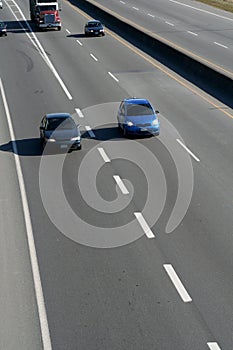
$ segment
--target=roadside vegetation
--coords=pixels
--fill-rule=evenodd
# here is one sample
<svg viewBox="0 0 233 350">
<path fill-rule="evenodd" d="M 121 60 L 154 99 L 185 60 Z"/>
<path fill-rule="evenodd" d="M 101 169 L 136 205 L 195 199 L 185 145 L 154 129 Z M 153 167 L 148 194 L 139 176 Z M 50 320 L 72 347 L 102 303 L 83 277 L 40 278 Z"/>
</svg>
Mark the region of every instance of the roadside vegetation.
<svg viewBox="0 0 233 350">
<path fill-rule="evenodd" d="M 197 1 L 213 6 L 233 13 L 233 0 L 197 0 Z"/>
</svg>

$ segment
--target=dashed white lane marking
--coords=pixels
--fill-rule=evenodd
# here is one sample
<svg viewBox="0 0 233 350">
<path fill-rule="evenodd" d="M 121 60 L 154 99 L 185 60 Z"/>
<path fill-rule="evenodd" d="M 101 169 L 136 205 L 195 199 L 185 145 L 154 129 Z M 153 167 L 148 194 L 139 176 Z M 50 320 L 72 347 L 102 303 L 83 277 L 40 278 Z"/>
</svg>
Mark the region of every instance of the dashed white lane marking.
<svg viewBox="0 0 233 350">
<path fill-rule="evenodd" d="M 79 108 L 75 108 L 76 113 L 77 113 L 80 118 L 84 118 L 84 116 L 82 112 Z"/>
<path fill-rule="evenodd" d="M 113 177 L 117 184 L 121 190 L 123 194 L 129 194 L 129 192 L 123 182 L 121 178 L 119 177 L 121 176 L 115 175 Z"/>
<path fill-rule="evenodd" d="M 214 16 L 225 19 L 231 21 L 233 21 L 233 19 L 229 17 L 227 17 L 213 13 L 209 11 L 198 8 L 182 3 L 178 1 L 173 0 L 169 0 L 169 1 L 179 5 L 187 7 L 193 9 L 197 11 L 203 12 L 211 15 Z"/>
<path fill-rule="evenodd" d="M 184 302 L 191 302 L 192 300 L 182 283 L 171 264 L 165 264 L 163 265 L 167 273 L 174 285 L 177 291 Z"/>
<path fill-rule="evenodd" d="M 27 28 L 24 28 L 21 22 L 17 17 L 7 2 L 6 3 L 8 7 L 19 24 L 32 43 L 51 70 L 58 81 L 61 87 L 69 100 L 72 100 L 72 97 L 67 88 L 50 60 L 44 49 L 36 36 L 33 31 L 20 8 L 15 2 L 14 0 L 12 0 L 12 1 L 15 5 L 19 11 L 22 18 L 25 22 L 29 31 L 29 34 L 26 29 Z"/>
<path fill-rule="evenodd" d="M 107 73 L 117 82 L 119 82 L 119 79 L 118 79 L 110 72 Z"/>
<path fill-rule="evenodd" d="M 198 36 L 198 34 L 191 31 L 186 31 L 190 34 L 196 36 Z"/>
<path fill-rule="evenodd" d="M 153 18 L 155 17 L 155 16 L 149 13 L 147 15 Z"/>
<path fill-rule="evenodd" d="M 171 26 L 173 26 L 175 25 L 169 22 L 165 21 L 165 23 Z"/>
<path fill-rule="evenodd" d="M 131 7 L 134 9 L 138 11 L 140 9 L 136 7 Z"/>
<path fill-rule="evenodd" d="M 213 350 L 221 350 L 221 349 L 217 343 L 215 342 L 208 342 L 207 344 L 210 349 Z"/>
<path fill-rule="evenodd" d="M 175 140 L 190 154 L 197 162 L 200 162 L 200 159 L 196 156 L 195 155 L 192 151 L 189 150 L 187 146 L 186 146 L 178 139 Z"/>
<path fill-rule="evenodd" d="M 103 148 L 97 148 L 100 154 L 104 161 L 105 162 L 110 162 L 110 160 L 105 151 Z"/>
<path fill-rule="evenodd" d="M 98 59 L 92 54 L 89 55 L 96 61 L 98 61 Z"/>
<path fill-rule="evenodd" d="M 86 129 L 88 133 L 91 138 L 95 138 L 95 135 L 90 126 L 85 126 Z"/>
<path fill-rule="evenodd" d="M 36 250 L 29 208 L 23 175 L 17 148 L 17 145 L 15 141 L 15 136 L 11 118 L 7 101 L 4 89 L 1 78 L 0 79 L 0 89 L 4 106 L 8 124 L 10 136 L 12 143 L 13 151 L 15 162 L 20 191 L 25 224 L 26 230 L 26 235 L 27 239 L 32 272 L 33 280 L 35 291 L 35 296 L 37 305 L 40 327 L 42 342 L 43 349 L 52 350 L 51 340 L 50 335 L 47 316 L 46 311 L 44 298 L 41 281 Z"/>
<path fill-rule="evenodd" d="M 75 41 L 81 46 L 83 46 L 83 44 L 78 40 Z"/>
<path fill-rule="evenodd" d="M 228 47 L 220 43 L 216 42 L 213 43 L 219 46 L 224 48 L 228 48 Z"/>
<path fill-rule="evenodd" d="M 138 221 L 144 232 L 148 238 L 154 238 L 155 236 L 148 225 L 144 218 L 140 212 L 135 212 L 134 214 Z"/>
<path fill-rule="evenodd" d="M 120 1 L 120 3 L 125 4 L 125 2 L 124 1 Z"/>
<path fill-rule="evenodd" d="M 67 28 L 66 31 L 68 34 L 72 34 L 71 33 Z"/>
</svg>

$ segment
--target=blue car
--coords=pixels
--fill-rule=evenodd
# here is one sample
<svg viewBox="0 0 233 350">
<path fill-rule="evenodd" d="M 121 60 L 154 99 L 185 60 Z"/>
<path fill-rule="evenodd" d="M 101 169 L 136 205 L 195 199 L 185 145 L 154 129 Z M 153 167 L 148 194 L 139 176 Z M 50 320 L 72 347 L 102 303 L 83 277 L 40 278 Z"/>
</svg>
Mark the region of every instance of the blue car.
<svg viewBox="0 0 233 350">
<path fill-rule="evenodd" d="M 160 123 L 157 115 L 159 112 L 154 110 L 154 109 L 150 102 L 146 99 L 134 98 L 126 99 L 122 101 L 118 110 L 117 119 L 119 128 L 122 129 L 124 136 L 131 135 L 159 135 L 160 131 Z"/>
</svg>

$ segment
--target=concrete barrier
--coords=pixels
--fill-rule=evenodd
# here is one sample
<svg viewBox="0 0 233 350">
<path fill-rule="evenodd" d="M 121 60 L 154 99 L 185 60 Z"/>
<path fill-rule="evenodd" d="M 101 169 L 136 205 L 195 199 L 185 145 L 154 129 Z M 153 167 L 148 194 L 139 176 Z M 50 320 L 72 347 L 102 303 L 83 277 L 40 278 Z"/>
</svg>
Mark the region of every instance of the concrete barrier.
<svg viewBox="0 0 233 350">
<path fill-rule="evenodd" d="M 94 0 L 67 0 L 94 18 L 100 20 L 110 29 L 164 65 L 217 99 L 232 108 L 233 106 L 233 74 L 216 65 L 211 63 L 189 51 L 186 50 L 149 31 L 133 22 L 119 15 L 99 4 Z"/>
</svg>

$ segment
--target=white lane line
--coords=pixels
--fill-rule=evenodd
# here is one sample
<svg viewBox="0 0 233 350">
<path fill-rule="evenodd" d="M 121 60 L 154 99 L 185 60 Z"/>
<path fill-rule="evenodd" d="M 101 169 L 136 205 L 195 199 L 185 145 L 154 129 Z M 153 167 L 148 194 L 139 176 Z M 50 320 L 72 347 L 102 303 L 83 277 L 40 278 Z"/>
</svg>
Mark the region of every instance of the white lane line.
<svg viewBox="0 0 233 350">
<path fill-rule="evenodd" d="M 213 43 L 219 46 L 224 48 L 228 48 L 228 47 L 220 43 L 216 42 Z"/>
<path fill-rule="evenodd" d="M 117 184 L 121 190 L 123 194 L 129 194 L 129 192 L 123 182 L 121 178 L 119 177 L 121 176 L 115 175 L 113 177 Z"/>
<path fill-rule="evenodd" d="M 187 146 L 186 146 L 178 139 L 175 140 L 190 154 L 197 162 L 200 162 L 200 160 L 197 156 L 196 157 L 194 153 L 189 150 Z"/>
<path fill-rule="evenodd" d="M 28 244 L 29 253 L 31 264 L 33 280 L 35 291 L 35 296 L 37 305 L 40 327 L 43 349 L 52 350 L 51 340 L 46 311 L 44 298 L 41 281 L 36 250 L 35 245 L 32 226 L 30 213 L 27 198 L 24 180 L 21 166 L 20 161 L 18 154 L 17 146 L 13 127 L 8 105 L 4 89 L 1 78 L 0 79 L 0 89 L 4 106 L 7 119 L 10 136 L 12 143 L 13 150 L 15 162 L 21 197 L 25 223 L 26 229 L 26 233 Z"/>
<path fill-rule="evenodd" d="M 231 21 L 233 21 L 233 19 L 231 18 L 216 14 L 216 13 L 209 12 L 209 11 L 198 8 L 196 8 L 192 6 L 186 4 L 173 0 L 169 0 L 169 1 L 177 4 L 183 6 L 187 6 L 185 7 L 191 8 L 197 11 L 203 12 L 217 17 L 225 19 Z"/>
<path fill-rule="evenodd" d="M 147 15 L 153 18 L 155 17 L 155 16 L 149 13 Z"/>
<path fill-rule="evenodd" d="M 155 236 L 146 222 L 144 218 L 140 212 L 135 212 L 134 214 L 142 228 L 144 232 L 148 238 L 154 238 Z"/>
<path fill-rule="evenodd" d="M 105 151 L 103 148 L 97 148 L 100 154 L 104 161 L 105 162 L 110 162 L 110 160 Z"/>
<path fill-rule="evenodd" d="M 66 31 L 68 34 L 72 34 L 71 33 L 67 28 Z"/>
<path fill-rule="evenodd" d="M 98 59 L 92 54 L 89 55 L 96 61 L 98 61 Z"/>
<path fill-rule="evenodd" d="M 72 97 L 67 88 L 62 80 L 59 75 L 49 58 L 41 44 L 32 30 L 22 11 L 21 10 L 14 0 L 12 0 L 19 11 L 21 15 L 21 16 L 25 22 L 30 33 L 28 33 L 26 29 L 23 26 L 21 22 L 23 20 L 19 20 L 7 2 L 6 3 L 8 7 L 19 24 L 32 43 L 51 70 L 58 81 L 61 87 L 69 100 L 72 100 Z"/>
<path fill-rule="evenodd" d="M 175 271 L 172 265 L 170 264 L 165 264 L 163 265 L 167 273 L 174 285 L 177 291 L 184 302 L 191 302 L 192 300 L 192 299 L 189 295 Z"/>
<path fill-rule="evenodd" d="M 88 133 L 91 138 L 95 138 L 95 135 L 90 126 L 85 126 L 86 129 Z"/>
<path fill-rule="evenodd" d="M 208 342 L 207 344 L 210 349 L 213 350 L 221 350 L 221 349 L 217 343 L 215 342 Z"/>
<path fill-rule="evenodd" d="M 83 44 L 78 40 L 75 41 L 81 46 L 83 46 Z"/>
<path fill-rule="evenodd" d="M 191 31 L 186 31 L 190 34 L 196 36 L 198 36 L 198 34 Z"/>
<path fill-rule="evenodd" d="M 77 113 L 80 118 L 84 118 L 84 116 L 82 112 L 79 108 L 75 108 L 76 113 Z"/>
<path fill-rule="evenodd" d="M 134 9 L 138 11 L 140 9 L 136 7 L 131 7 Z"/>
<path fill-rule="evenodd" d="M 175 25 L 169 22 L 165 21 L 165 23 L 171 26 L 173 26 Z"/>
<path fill-rule="evenodd" d="M 119 79 L 118 79 L 110 72 L 107 73 L 117 82 L 119 82 Z"/>
<path fill-rule="evenodd" d="M 120 3 L 125 4 L 125 2 L 124 1 L 120 1 Z"/>
</svg>

